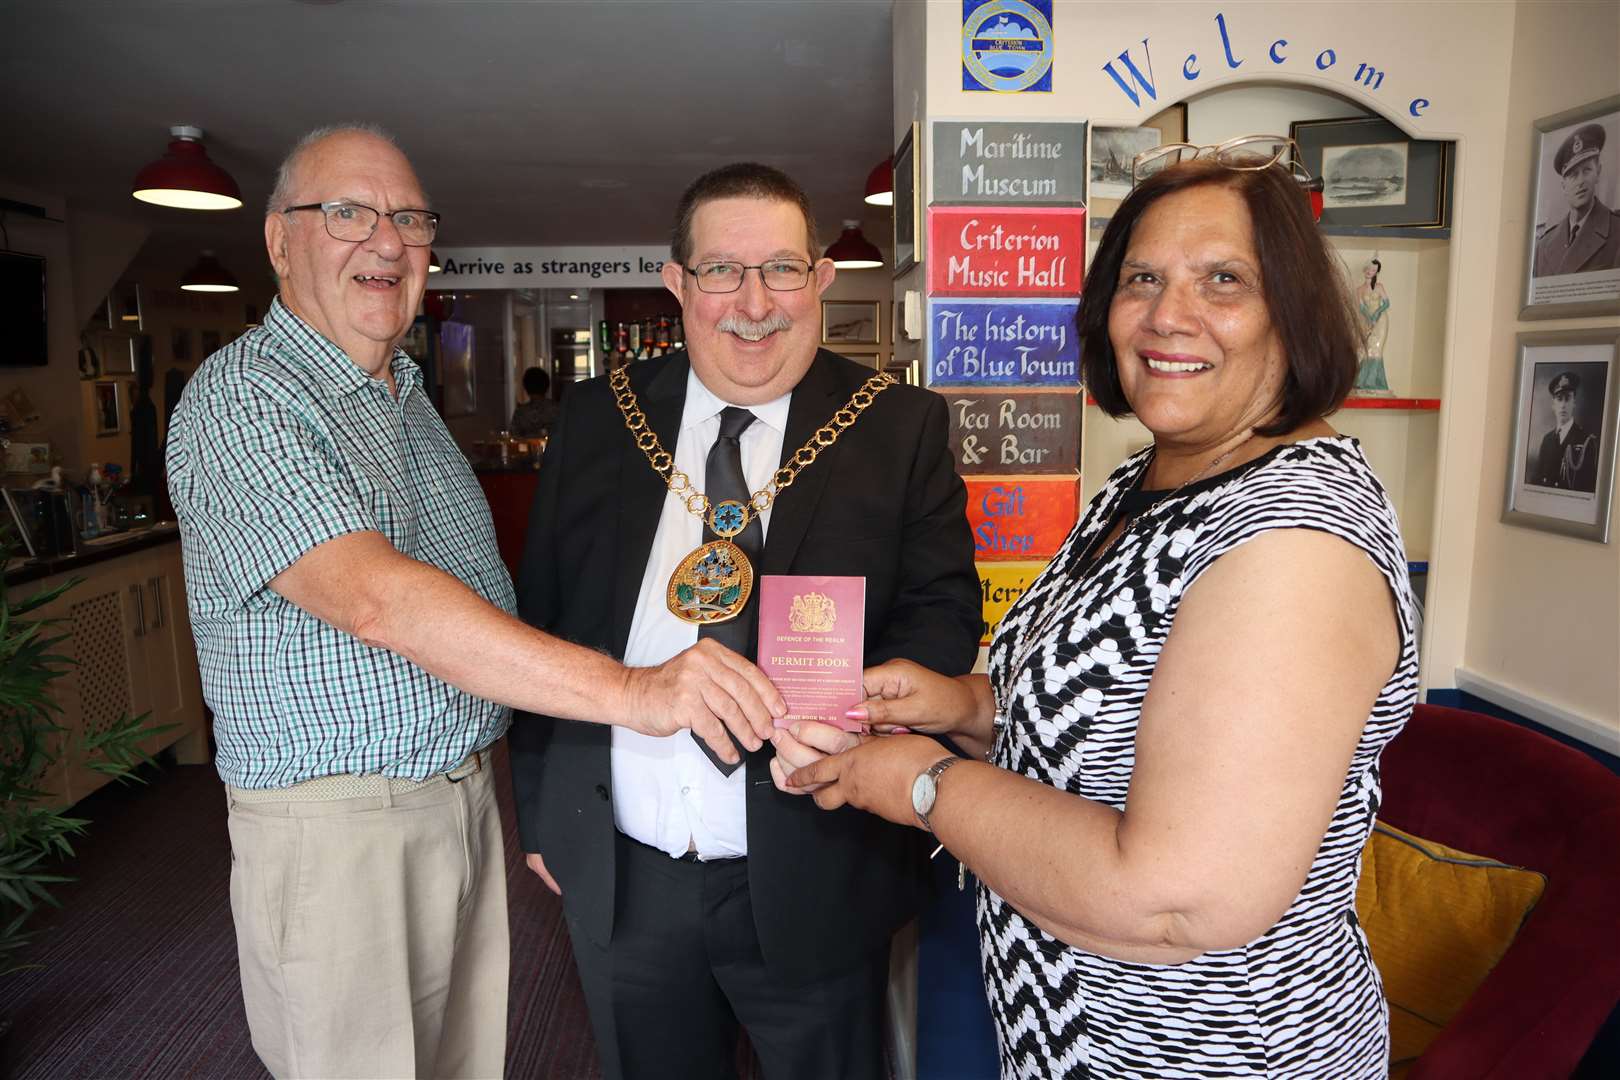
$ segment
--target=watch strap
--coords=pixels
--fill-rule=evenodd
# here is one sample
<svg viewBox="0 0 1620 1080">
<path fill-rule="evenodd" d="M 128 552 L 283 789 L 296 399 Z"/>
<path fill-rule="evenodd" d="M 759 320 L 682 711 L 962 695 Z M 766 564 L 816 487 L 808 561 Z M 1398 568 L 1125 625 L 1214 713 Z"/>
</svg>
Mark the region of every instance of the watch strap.
<svg viewBox="0 0 1620 1080">
<path fill-rule="evenodd" d="M 947 769 L 965 759 L 955 755 L 950 755 L 936 762 L 922 774 L 928 776 L 935 786 L 935 798 L 933 802 L 937 802 L 938 784 L 940 777 Z M 926 830 L 932 833 L 932 827 L 928 814 L 932 812 L 933 804 L 931 803 L 926 813 L 920 810 L 914 811 Z"/>
</svg>

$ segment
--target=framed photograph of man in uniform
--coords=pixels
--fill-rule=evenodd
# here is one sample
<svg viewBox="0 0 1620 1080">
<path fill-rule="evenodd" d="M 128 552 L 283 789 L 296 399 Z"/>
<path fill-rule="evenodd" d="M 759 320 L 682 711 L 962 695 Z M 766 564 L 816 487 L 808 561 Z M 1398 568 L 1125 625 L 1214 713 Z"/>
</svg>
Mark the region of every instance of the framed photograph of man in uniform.
<svg viewBox="0 0 1620 1080">
<path fill-rule="evenodd" d="M 1608 543 L 1616 459 L 1616 426 L 1620 403 L 1620 333 L 1613 328 L 1524 334 L 1518 336 L 1518 374 L 1513 443 L 1509 458 L 1506 497 L 1502 517 L 1503 522 Z"/>
<path fill-rule="evenodd" d="M 1532 159 L 1526 280 L 1520 319 L 1532 319 L 1620 313 L 1620 95 L 1538 120 Z"/>
</svg>

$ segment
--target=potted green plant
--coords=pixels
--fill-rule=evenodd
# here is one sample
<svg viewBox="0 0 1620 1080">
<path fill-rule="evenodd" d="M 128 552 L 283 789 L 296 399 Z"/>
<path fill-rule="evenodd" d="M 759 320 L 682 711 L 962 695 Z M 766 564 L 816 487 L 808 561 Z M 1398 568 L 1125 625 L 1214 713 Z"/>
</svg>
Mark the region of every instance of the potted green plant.
<svg viewBox="0 0 1620 1080">
<path fill-rule="evenodd" d="M 68 749 L 75 749 L 84 765 L 120 780 L 140 780 L 136 767 L 153 759 L 139 746 L 147 737 L 167 728 L 146 725 L 147 716 L 125 717 L 100 734 L 71 733 L 56 720 L 60 710 L 49 688 L 75 661 L 55 650 L 69 636 L 59 619 L 28 617 L 79 583 L 74 579 L 13 605 L 8 589 L 0 589 L 0 978 L 26 967 L 20 956 L 33 936 L 27 925 L 42 905 L 58 906 L 51 889 L 72 879 L 61 871 L 74 854 L 71 839 L 84 833 L 89 821 L 48 805 L 47 794 L 37 786 L 43 773 Z M 11 1021 L 0 1015 L 0 1045 L 4 1042 Z"/>
</svg>

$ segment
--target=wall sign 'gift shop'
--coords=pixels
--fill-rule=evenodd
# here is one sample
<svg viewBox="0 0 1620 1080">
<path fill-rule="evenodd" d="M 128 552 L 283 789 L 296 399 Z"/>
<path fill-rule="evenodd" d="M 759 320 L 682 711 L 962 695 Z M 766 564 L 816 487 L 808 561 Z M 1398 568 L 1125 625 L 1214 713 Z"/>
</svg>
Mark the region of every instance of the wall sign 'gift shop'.
<svg viewBox="0 0 1620 1080">
<path fill-rule="evenodd" d="M 1078 517 L 1078 481 L 1073 477 L 1031 478 L 1026 476 L 995 479 L 967 479 L 967 514 L 973 535 L 976 561 L 1048 559 L 1057 553 Z"/>
<path fill-rule="evenodd" d="M 1085 209 L 1063 207 L 929 207 L 929 293 L 933 296 L 1042 296 L 1076 298 L 1081 290 L 1085 250 Z"/>
<path fill-rule="evenodd" d="M 1075 322 L 1077 301 L 1010 299 L 985 300 L 929 299 L 926 382 L 931 387 L 950 385 L 1001 386 L 1078 386 L 1080 349 Z"/>
</svg>

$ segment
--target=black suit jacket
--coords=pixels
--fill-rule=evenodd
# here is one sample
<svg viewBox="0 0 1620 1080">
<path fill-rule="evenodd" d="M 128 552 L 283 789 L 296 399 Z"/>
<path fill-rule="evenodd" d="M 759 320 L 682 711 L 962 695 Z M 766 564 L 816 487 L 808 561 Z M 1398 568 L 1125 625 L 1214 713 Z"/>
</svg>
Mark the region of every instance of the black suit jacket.
<svg viewBox="0 0 1620 1080">
<path fill-rule="evenodd" d="M 1560 441 L 1557 430 L 1548 431 L 1543 437 L 1531 482 L 1544 486 L 1595 493 L 1597 483 L 1598 439 L 1586 432 L 1579 422 L 1572 422 L 1564 440 Z"/>
<path fill-rule="evenodd" d="M 942 397 L 903 384 L 890 388 L 774 502 L 760 573 L 865 576 L 867 664 L 904 656 L 948 675 L 969 671 L 976 654 L 982 610 L 962 482 L 954 472 L 946 442 L 948 419 Z M 519 578 L 519 608 L 525 620 L 556 635 L 622 657 L 666 490 L 624 425 L 604 377 L 570 388 L 544 457 Z M 915 911 L 924 853 L 919 833 L 851 809 L 821 812 L 810 799 L 777 792 L 767 768 L 773 748 L 768 744 L 745 761 L 750 890 L 766 964 L 790 981 L 817 978 L 868 960 Z M 524 850 L 541 853 L 559 884 L 570 924 L 603 946 L 611 940 L 615 874 L 609 726 L 519 714 L 511 731 L 511 763 Z M 871 370 L 823 349 L 793 392 L 783 445 L 784 461 L 871 375 Z M 652 429 L 673 454 L 690 367 L 684 352 L 634 365 L 630 380 Z"/>
</svg>

